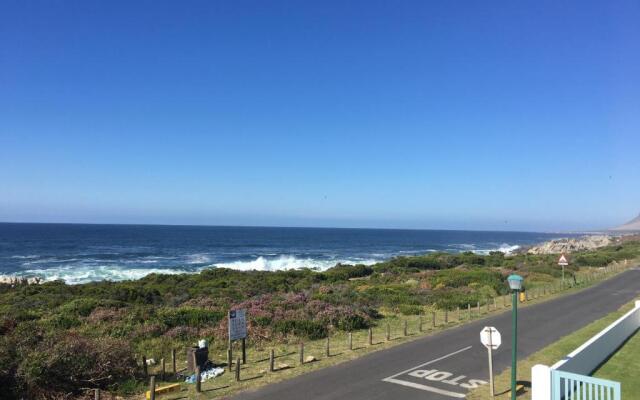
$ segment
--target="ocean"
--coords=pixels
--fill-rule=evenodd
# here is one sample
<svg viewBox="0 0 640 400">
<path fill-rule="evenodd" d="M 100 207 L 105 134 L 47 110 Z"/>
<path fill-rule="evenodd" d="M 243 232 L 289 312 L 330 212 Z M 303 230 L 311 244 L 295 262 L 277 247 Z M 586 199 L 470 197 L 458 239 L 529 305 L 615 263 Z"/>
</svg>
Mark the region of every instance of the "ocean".
<svg viewBox="0 0 640 400">
<path fill-rule="evenodd" d="M 0 277 L 39 277 L 46 281 L 61 280 L 74 284 L 105 280 L 117 281 L 141 278 L 150 273 L 194 273 L 206 268 L 224 267 L 239 270 L 265 270 L 270 271 L 300 268 L 327 269 L 338 263 L 371 264 L 396 256 L 421 254 L 438 251 L 455 252 L 471 251 L 482 254 L 497 250 L 510 253 L 520 247 L 554 239 L 562 235 L 545 233 L 431 230 L 298 228 L 258 227 L 127 225 L 55 224 L 30 224 L 0 223 Z"/>
</svg>

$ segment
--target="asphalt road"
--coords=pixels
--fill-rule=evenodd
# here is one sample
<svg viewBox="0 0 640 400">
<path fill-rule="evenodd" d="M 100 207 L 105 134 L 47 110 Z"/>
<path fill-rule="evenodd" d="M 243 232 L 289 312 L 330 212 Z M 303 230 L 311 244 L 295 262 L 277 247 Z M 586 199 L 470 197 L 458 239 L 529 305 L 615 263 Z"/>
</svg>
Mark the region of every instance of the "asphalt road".
<svg viewBox="0 0 640 400">
<path fill-rule="evenodd" d="M 495 326 L 502 334 L 502 345 L 494 354 L 494 370 L 498 373 L 510 365 L 511 347 L 511 311 L 507 312 L 381 351 L 369 354 L 355 360 L 313 372 L 255 390 L 238 394 L 233 399 L 314 400 L 339 399 L 368 400 L 377 399 L 411 400 L 464 398 L 466 392 L 479 385 L 484 385 L 488 379 L 487 350 L 479 343 L 479 332 L 485 326 Z M 616 310 L 640 295 L 640 269 L 627 271 L 595 286 L 554 300 L 519 309 L 519 358 L 524 358 L 554 342 L 560 338 Z"/>
</svg>

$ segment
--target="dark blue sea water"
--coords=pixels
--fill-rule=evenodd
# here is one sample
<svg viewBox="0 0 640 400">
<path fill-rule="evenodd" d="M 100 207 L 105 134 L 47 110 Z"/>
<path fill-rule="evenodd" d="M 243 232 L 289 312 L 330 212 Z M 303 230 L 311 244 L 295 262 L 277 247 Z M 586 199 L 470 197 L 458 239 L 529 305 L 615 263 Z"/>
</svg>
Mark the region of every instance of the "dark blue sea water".
<svg viewBox="0 0 640 400">
<path fill-rule="evenodd" d="M 46 280 L 62 279 L 69 283 L 80 283 L 99 280 L 122 280 L 139 278 L 153 272 L 174 273 L 196 272 L 206 268 L 224 267 L 242 270 L 276 270 L 307 267 L 323 270 L 339 262 L 371 264 L 394 256 L 426 253 L 435 251 L 488 253 L 493 250 L 512 251 L 523 245 L 528 245 L 556 238 L 558 234 L 536 233 L 422 230 L 292 228 L 128 225 L 38 224 L 0 223 L 0 276 L 39 276 Z"/>
</svg>

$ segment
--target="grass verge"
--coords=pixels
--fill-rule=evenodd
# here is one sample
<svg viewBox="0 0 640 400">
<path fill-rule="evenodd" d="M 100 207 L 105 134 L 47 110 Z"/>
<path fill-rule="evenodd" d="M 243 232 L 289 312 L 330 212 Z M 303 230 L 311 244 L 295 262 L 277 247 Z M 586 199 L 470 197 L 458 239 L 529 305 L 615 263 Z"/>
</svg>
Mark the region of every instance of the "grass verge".
<svg viewBox="0 0 640 400">
<path fill-rule="evenodd" d="M 640 380 L 637 375 L 640 370 L 640 335 L 636 334 L 629 339 L 612 357 L 593 374 L 595 377 L 617 381 L 621 383 L 625 399 L 632 398 L 630 394 L 636 393 L 636 398 L 640 397 Z"/>
</svg>

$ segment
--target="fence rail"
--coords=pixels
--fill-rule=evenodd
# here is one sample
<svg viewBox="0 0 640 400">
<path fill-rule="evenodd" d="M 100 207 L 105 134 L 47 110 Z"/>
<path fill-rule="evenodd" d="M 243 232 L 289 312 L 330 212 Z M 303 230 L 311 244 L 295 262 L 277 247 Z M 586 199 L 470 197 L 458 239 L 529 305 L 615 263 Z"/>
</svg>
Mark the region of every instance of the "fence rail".
<svg viewBox="0 0 640 400">
<path fill-rule="evenodd" d="M 608 380 L 557 370 L 552 370 L 552 400 L 621 400 L 621 383 Z"/>
</svg>

